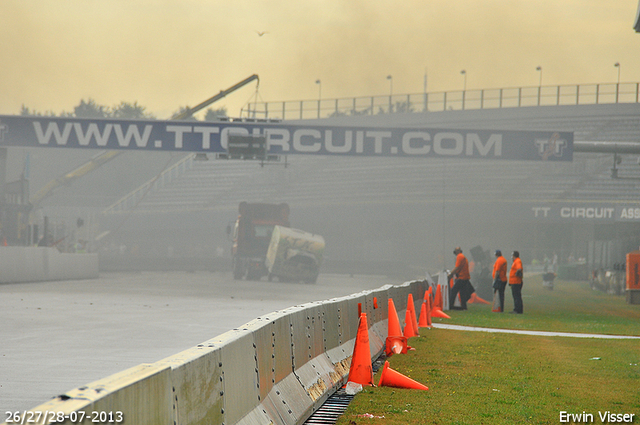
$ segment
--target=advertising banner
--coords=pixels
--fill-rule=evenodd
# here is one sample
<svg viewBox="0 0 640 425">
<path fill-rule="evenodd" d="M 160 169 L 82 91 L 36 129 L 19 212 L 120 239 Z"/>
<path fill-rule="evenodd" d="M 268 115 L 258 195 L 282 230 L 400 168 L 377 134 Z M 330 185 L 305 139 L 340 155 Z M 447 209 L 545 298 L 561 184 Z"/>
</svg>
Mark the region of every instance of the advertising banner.
<svg viewBox="0 0 640 425">
<path fill-rule="evenodd" d="M 636 204 L 628 204 L 600 203 L 596 202 L 588 203 L 568 203 L 540 204 L 536 204 L 528 207 L 528 216 L 534 219 L 544 221 L 567 222 L 633 222 L 640 222 L 640 205 Z"/>
<path fill-rule="evenodd" d="M 268 153 L 277 155 L 306 154 L 356 156 L 456 158 L 474 158 L 547 161 L 571 161 L 573 152 L 573 132 L 519 131 L 416 128 L 399 128 L 296 125 L 289 123 L 267 122 L 239 122 L 233 121 L 211 122 L 90 119 L 0 115 L 0 146 L 43 147 L 195 152 L 200 153 L 223 153 L 227 151 L 229 135 L 267 137 Z"/>
</svg>

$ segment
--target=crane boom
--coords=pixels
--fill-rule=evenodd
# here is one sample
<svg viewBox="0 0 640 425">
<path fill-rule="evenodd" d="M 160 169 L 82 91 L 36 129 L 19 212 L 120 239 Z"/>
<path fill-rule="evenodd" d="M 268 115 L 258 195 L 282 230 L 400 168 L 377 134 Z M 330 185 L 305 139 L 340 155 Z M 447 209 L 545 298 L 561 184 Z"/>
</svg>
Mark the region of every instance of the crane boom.
<svg viewBox="0 0 640 425">
<path fill-rule="evenodd" d="M 81 177 L 98 168 L 105 163 L 113 159 L 122 153 L 122 151 L 105 151 L 95 156 L 87 162 L 73 170 L 52 180 L 40 189 L 30 200 L 31 204 L 35 207 L 43 200 L 52 194 L 54 190 L 61 186 L 70 184 L 73 181 Z M 258 74 L 254 74 L 249 77 L 232 86 L 190 109 L 174 116 L 171 120 L 180 120 L 185 119 L 204 108 L 221 99 L 236 90 L 255 80 L 259 80 Z"/>
<path fill-rule="evenodd" d="M 31 197 L 30 201 L 33 206 L 37 206 L 41 201 L 50 195 L 57 188 L 61 186 L 66 185 L 75 180 L 96 169 L 105 163 L 109 161 L 121 153 L 121 151 L 105 151 L 95 156 L 77 168 L 51 181 L 41 188 L 36 194 Z"/>
<path fill-rule="evenodd" d="M 229 94 L 237 90 L 247 84 L 257 79 L 259 85 L 259 78 L 257 74 L 254 74 L 249 77 L 232 86 L 225 90 L 221 90 L 218 94 L 192 108 L 189 109 L 172 117 L 173 120 L 180 120 L 185 119 L 191 117 L 195 113 L 215 102 L 223 98 Z"/>
</svg>

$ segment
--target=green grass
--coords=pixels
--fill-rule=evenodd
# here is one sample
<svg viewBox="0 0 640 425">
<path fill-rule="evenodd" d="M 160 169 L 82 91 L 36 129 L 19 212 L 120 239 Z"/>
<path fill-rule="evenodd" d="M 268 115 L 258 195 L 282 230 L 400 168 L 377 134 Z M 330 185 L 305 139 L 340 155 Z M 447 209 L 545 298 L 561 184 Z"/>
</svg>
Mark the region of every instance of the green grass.
<svg viewBox="0 0 640 425">
<path fill-rule="evenodd" d="M 380 387 L 368 387 L 356 397 L 339 421 L 339 425 L 370 424 L 558 424 L 561 411 L 578 414 L 584 412 L 593 414 L 595 423 L 601 423 L 597 412 L 635 413 L 634 423 L 640 423 L 640 340 L 609 340 L 503 334 L 435 329 L 421 329 L 421 338 L 411 338 L 410 344 L 416 350 L 389 358 L 391 368 L 428 386 L 429 391 Z M 451 311 L 451 320 L 443 319 L 436 322 L 474 326 L 568 332 L 640 335 L 640 306 L 626 304 L 624 298 L 589 290 L 587 282 L 570 282 L 556 281 L 555 291 L 543 290 L 539 276 L 525 279 L 524 296 L 525 315 L 491 313 L 491 306 L 473 304 L 468 311 Z M 507 289 L 506 311 L 512 309 L 512 300 Z M 364 413 L 384 418 L 365 418 Z M 373 379 L 377 383 L 380 377 L 380 370 Z"/>
<path fill-rule="evenodd" d="M 523 289 L 524 315 L 516 315 L 491 313 L 491 307 L 483 304 L 470 304 L 467 311 L 452 311 L 447 313 L 453 318 L 441 322 L 471 326 L 532 330 L 627 335 L 640 336 L 640 306 L 627 304 L 624 296 L 614 296 L 598 291 L 591 290 L 587 282 L 563 281 L 556 280 L 554 290 L 550 291 L 542 287 L 541 276 L 526 278 Z M 507 286 L 505 293 L 505 313 L 513 309 L 513 302 L 510 290 Z"/>
</svg>

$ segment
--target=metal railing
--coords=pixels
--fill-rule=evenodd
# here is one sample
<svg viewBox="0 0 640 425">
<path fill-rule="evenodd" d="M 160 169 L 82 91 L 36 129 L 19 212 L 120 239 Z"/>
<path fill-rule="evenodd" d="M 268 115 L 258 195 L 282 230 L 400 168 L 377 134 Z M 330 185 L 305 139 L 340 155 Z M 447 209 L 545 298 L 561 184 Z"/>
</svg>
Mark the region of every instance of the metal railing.
<svg viewBox="0 0 640 425">
<path fill-rule="evenodd" d="M 176 179 L 184 175 L 188 170 L 192 168 L 196 154 L 188 154 L 177 162 L 163 171 L 157 176 L 144 183 L 134 190 L 109 206 L 103 212 L 103 214 L 124 212 L 129 211 L 135 208 L 150 191 L 160 189 L 166 187 Z"/>
<path fill-rule="evenodd" d="M 539 106 L 635 103 L 639 103 L 640 83 L 606 83 L 600 84 L 541 86 L 425 93 L 389 95 L 328 99 L 264 102 L 249 103 L 241 112 L 242 117 L 288 120 L 396 113 L 421 112 L 436 112 L 450 110 L 468 110 Z"/>
</svg>

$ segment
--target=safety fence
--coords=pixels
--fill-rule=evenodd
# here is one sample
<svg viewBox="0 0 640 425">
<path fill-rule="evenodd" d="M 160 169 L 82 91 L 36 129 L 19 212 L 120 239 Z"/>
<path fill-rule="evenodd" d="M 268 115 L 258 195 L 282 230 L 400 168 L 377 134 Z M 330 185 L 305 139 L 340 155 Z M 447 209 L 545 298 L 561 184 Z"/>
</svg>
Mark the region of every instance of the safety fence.
<svg viewBox="0 0 640 425">
<path fill-rule="evenodd" d="M 208 424 L 243 425 L 264 424 L 295 425 L 303 423 L 332 394 L 345 383 L 348 374 L 359 322 L 359 311 L 367 314 L 371 358 L 375 359 L 382 353 L 387 335 L 388 299 L 392 299 L 400 315 L 407 309 L 408 295 L 412 294 L 418 309 L 428 286 L 436 283 L 429 276 L 424 280 L 407 282 L 396 286 L 389 285 L 344 297 L 300 305 L 271 313 L 180 353 L 154 363 L 140 365 L 65 393 L 23 414 L 25 422 L 43 424 L 64 422 L 77 424 L 102 423 L 120 423 L 134 425 L 201 425 Z"/>
<path fill-rule="evenodd" d="M 241 116 L 248 118 L 292 120 L 394 113 L 433 112 L 456 110 L 467 110 L 542 106 L 636 103 L 640 101 L 640 83 L 606 83 L 598 84 L 537 86 L 422 93 L 412 94 L 394 94 L 345 98 L 264 102 L 249 103 L 241 112 Z"/>
</svg>

